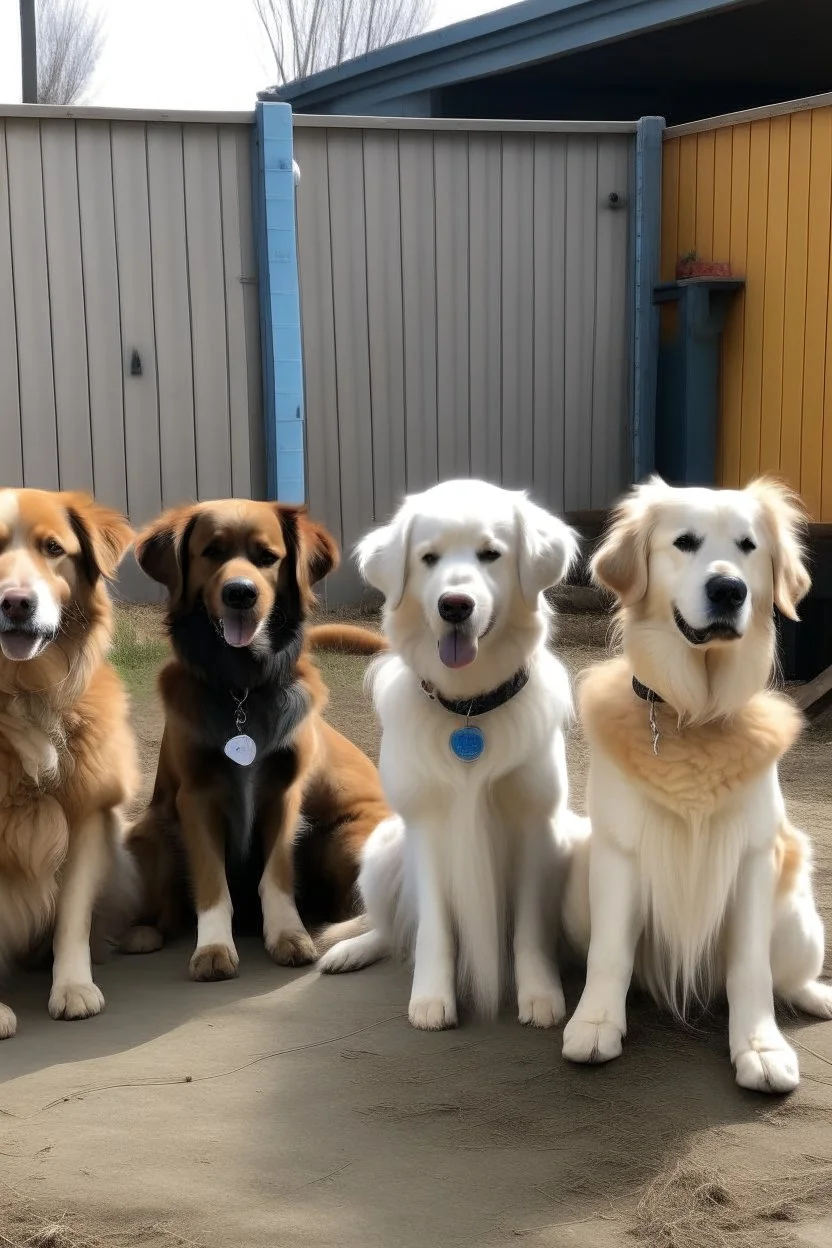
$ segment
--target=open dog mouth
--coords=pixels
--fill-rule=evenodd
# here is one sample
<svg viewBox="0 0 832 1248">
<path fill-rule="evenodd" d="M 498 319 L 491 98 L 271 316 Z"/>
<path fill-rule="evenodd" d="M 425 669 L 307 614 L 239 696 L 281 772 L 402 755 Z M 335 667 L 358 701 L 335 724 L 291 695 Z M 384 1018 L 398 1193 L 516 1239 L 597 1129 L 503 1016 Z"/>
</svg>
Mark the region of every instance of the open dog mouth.
<svg viewBox="0 0 832 1248">
<path fill-rule="evenodd" d="M 458 669 L 468 666 L 477 658 L 479 643 L 487 637 L 493 627 L 494 621 L 492 617 L 483 633 L 478 636 L 472 634 L 463 628 L 453 628 L 444 634 L 438 644 L 439 657 L 444 666 L 453 669 Z"/>
<path fill-rule="evenodd" d="M 214 618 L 214 624 L 217 632 L 224 642 L 234 648 L 245 648 L 251 644 L 260 628 L 261 620 L 258 615 L 250 611 L 230 611 L 225 615 Z"/>
<path fill-rule="evenodd" d="M 2 628 L 0 632 L 0 649 L 6 659 L 17 662 L 23 662 L 35 658 L 53 640 L 56 634 L 55 630 L 41 630 L 21 628 Z"/>
<path fill-rule="evenodd" d="M 678 629 L 691 645 L 700 646 L 714 640 L 737 640 L 741 635 L 730 621 L 724 619 L 714 621 L 704 628 L 695 629 L 687 622 L 674 605 L 673 610 L 674 621 Z"/>
</svg>

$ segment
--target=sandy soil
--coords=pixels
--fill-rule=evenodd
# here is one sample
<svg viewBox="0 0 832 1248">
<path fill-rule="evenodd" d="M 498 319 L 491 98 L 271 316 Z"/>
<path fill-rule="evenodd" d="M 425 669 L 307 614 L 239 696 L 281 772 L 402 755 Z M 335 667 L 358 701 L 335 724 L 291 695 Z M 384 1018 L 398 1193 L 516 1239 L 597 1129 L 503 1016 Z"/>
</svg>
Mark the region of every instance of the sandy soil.
<svg viewBox="0 0 832 1248">
<path fill-rule="evenodd" d="M 205 1248 L 406 1248 L 529 1245 L 617 1248 L 630 1242 L 660 1248 L 829 1243 L 832 1238 L 832 1026 L 787 1019 L 785 1029 L 800 1051 L 803 1083 L 794 1097 L 782 1103 L 741 1092 L 733 1083 L 724 1018 L 704 1019 L 686 1033 L 645 1001 L 634 1001 L 625 1056 L 610 1067 L 586 1070 L 567 1066 L 560 1057 L 560 1034 L 522 1030 L 509 1010 L 494 1026 L 467 1021 L 455 1032 L 425 1036 L 407 1025 L 408 974 L 389 962 L 355 976 L 323 980 L 313 970 L 293 972 L 274 967 L 256 942 L 243 942 L 240 979 L 226 984 L 190 984 L 187 942 L 146 958 L 115 960 L 97 974 L 109 1004 L 103 1017 L 84 1023 L 56 1024 L 46 1015 L 47 975 L 19 974 L 3 995 L 19 1014 L 19 1036 L 0 1050 L 0 1245 L 201 1245 Z M 820 902 L 832 918 L 832 724 L 828 716 L 812 726 L 782 769 L 792 816 L 816 838 Z M 326 657 L 333 721 L 372 753 L 377 745 L 374 720 L 360 690 L 361 660 Z M 603 625 L 575 617 L 563 630 L 564 655 L 573 673 L 598 656 Z M 150 691 L 136 700 L 135 721 L 149 784 L 162 721 Z M 580 808 L 587 755 L 578 729 L 569 740 L 570 779 Z M 576 1002 L 581 980 L 574 974 L 567 984 L 570 1006 Z"/>
</svg>

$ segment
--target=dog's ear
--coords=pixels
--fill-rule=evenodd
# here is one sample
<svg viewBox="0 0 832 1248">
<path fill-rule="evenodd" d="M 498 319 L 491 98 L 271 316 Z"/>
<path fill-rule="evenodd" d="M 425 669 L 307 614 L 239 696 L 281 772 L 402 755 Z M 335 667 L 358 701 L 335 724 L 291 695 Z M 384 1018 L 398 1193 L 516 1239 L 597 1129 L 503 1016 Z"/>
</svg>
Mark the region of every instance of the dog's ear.
<svg viewBox="0 0 832 1248">
<path fill-rule="evenodd" d="M 360 574 L 367 583 L 384 595 L 386 606 L 392 610 L 398 608 L 404 595 L 407 578 L 412 517 L 404 505 L 390 523 L 372 532 L 362 539 L 356 549 L 356 558 Z"/>
<path fill-rule="evenodd" d="M 648 586 L 648 559 L 651 528 L 650 509 L 644 497 L 648 488 L 662 484 L 655 478 L 648 487 L 637 487 L 617 505 L 603 541 L 591 560 L 590 569 L 595 582 L 612 592 L 624 607 L 632 606 L 645 596 Z"/>
<path fill-rule="evenodd" d="M 784 484 L 772 478 L 760 478 L 746 487 L 759 504 L 761 519 L 771 549 L 773 569 L 774 601 L 779 610 L 789 619 L 798 621 L 797 606 L 811 588 L 811 578 L 806 565 L 805 536 L 807 516 L 800 498 Z"/>
<path fill-rule="evenodd" d="M 171 604 L 179 599 L 184 589 L 182 553 L 189 540 L 198 516 L 188 508 L 178 508 L 164 513 L 141 531 L 135 543 L 134 553 L 140 567 L 151 578 L 167 588 Z"/>
<path fill-rule="evenodd" d="M 520 494 L 516 506 L 516 515 L 519 538 L 518 568 L 521 592 L 524 600 L 530 609 L 536 609 L 540 593 L 561 581 L 575 560 L 578 550 L 577 534 L 558 518 L 529 501 L 524 494 Z"/>
<path fill-rule="evenodd" d="M 71 526 L 80 544 L 82 565 L 86 576 L 91 585 L 95 585 L 100 577 L 111 580 L 134 537 L 133 531 L 125 517 L 120 513 L 97 502 L 89 496 L 81 492 L 64 493 L 63 499 Z"/>
<path fill-rule="evenodd" d="M 306 596 L 311 595 L 311 588 L 340 565 L 340 553 L 336 541 L 324 526 L 310 519 L 304 505 L 282 504 L 277 503 L 275 507 L 282 526 L 292 536 L 296 550 L 296 574 L 299 586 Z"/>
</svg>

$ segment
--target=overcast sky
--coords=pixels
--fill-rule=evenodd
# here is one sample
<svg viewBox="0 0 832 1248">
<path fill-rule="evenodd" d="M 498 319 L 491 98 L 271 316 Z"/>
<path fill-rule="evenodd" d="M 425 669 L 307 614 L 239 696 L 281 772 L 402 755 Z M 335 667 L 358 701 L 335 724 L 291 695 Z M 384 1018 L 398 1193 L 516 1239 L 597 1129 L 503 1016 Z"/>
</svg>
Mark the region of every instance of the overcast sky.
<svg viewBox="0 0 832 1248">
<path fill-rule="evenodd" d="M 247 109 L 253 107 L 256 91 L 275 81 L 268 54 L 250 0 L 89 0 L 105 15 L 107 39 L 96 82 L 87 103 L 124 107 L 148 108 Z M 19 0 L 0 0 L 0 102 L 20 102 Z M 443 26 L 503 6 L 505 0 L 436 0 L 432 26 Z"/>
</svg>

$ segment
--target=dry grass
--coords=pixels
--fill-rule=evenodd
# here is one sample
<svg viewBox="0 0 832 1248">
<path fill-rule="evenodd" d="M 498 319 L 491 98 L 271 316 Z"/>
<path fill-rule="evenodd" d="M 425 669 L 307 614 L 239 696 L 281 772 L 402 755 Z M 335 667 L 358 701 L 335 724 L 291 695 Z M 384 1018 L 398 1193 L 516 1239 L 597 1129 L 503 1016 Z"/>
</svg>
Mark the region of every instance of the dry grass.
<svg viewBox="0 0 832 1248">
<path fill-rule="evenodd" d="M 806 1169 L 769 1178 L 726 1178 L 717 1170 L 680 1163 L 669 1172 L 659 1176 L 648 1186 L 637 1205 L 633 1235 L 648 1248 L 761 1248 L 789 1248 L 799 1242 L 789 1226 L 811 1213 L 818 1216 L 832 1209 L 832 1166 L 828 1161 L 806 1158 Z"/>
<path fill-rule="evenodd" d="M 0 1248 L 187 1248 L 203 1248 L 198 1241 L 180 1235 L 157 1223 L 150 1223 L 106 1230 L 99 1229 L 93 1230 L 82 1215 L 61 1214 L 58 1218 L 42 1216 L 35 1203 L 3 1183 L 0 1195 Z"/>
<path fill-rule="evenodd" d="M 169 655 L 169 647 L 160 626 L 160 612 L 151 608 L 136 608 L 117 606 L 115 613 L 115 629 L 110 658 L 133 696 L 140 697 L 153 689 L 156 675 L 160 666 Z"/>
</svg>

